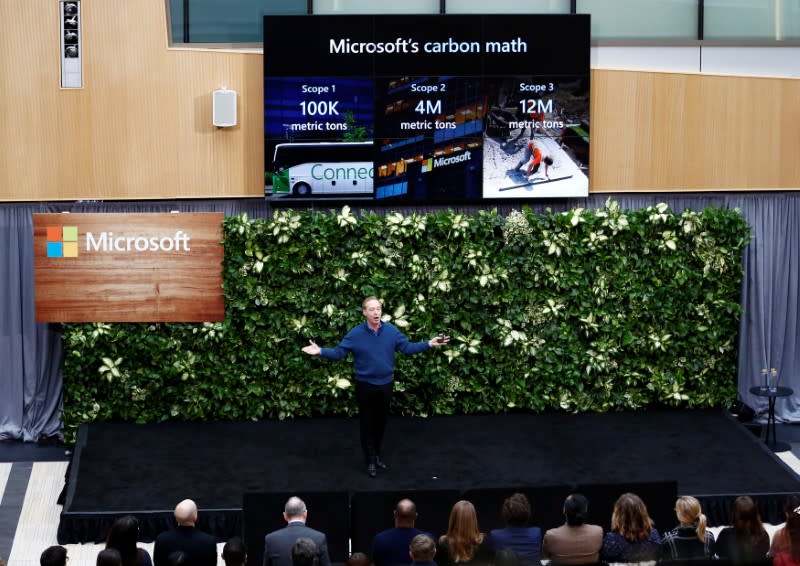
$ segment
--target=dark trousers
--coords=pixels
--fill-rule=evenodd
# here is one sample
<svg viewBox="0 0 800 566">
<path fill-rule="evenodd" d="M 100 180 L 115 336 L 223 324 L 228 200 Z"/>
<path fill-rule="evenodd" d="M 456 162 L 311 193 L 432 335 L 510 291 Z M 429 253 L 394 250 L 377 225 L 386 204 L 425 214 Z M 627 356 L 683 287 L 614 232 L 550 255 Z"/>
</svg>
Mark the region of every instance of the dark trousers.
<svg viewBox="0 0 800 566">
<path fill-rule="evenodd" d="M 361 445 L 367 463 L 375 463 L 376 459 L 381 453 L 382 441 L 388 417 L 393 388 L 393 382 L 383 385 L 373 385 L 356 379 L 355 384 L 355 395 L 359 412 Z"/>
</svg>

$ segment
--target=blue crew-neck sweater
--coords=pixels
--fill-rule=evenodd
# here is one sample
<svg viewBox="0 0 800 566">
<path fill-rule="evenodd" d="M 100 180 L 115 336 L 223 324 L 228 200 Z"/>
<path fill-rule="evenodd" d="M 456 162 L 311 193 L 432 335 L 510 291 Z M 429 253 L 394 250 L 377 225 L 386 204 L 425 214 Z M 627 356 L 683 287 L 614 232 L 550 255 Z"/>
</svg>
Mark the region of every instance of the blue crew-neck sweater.
<svg viewBox="0 0 800 566">
<path fill-rule="evenodd" d="M 394 357 L 397 350 L 409 356 L 430 349 L 428 342 L 412 342 L 391 323 L 383 322 L 376 333 L 369 328 L 368 324 L 365 322 L 351 329 L 338 345 L 333 348 L 321 348 L 320 356 L 334 360 L 340 360 L 353 353 L 355 379 L 375 385 L 383 385 L 389 383 L 393 380 Z"/>
</svg>

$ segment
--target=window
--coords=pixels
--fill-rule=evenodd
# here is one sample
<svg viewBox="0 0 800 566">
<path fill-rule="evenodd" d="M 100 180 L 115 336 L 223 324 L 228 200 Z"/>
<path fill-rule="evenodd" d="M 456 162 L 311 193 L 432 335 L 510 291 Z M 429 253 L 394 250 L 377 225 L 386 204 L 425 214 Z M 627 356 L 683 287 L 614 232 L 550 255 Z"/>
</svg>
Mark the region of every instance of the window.
<svg viewBox="0 0 800 566">
<path fill-rule="evenodd" d="M 222 3 L 218 0 L 169 0 L 172 43 L 222 43 L 226 44 L 249 43 L 261 43 L 263 39 L 262 22 L 264 15 L 306 14 L 308 5 L 307 0 L 226 0 Z"/>
<path fill-rule="evenodd" d="M 513 14 L 518 13 L 557 13 L 566 14 L 570 13 L 570 0 L 527 0 L 523 3 L 519 0 L 493 0 L 489 2 L 485 0 L 446 0 L 446 12 L 450 14 L 465 13 L 463 14 L 474 13 L 478 14 L 483 13 Z"/>
<path fill-rule="evenodd" d="M 395 2 L 390 2 L 371 0 L 313 0 L 313 14 L 415 14 L 435 14 L 439 13 L 439 0 L 399 0 Z"/>
<path fill-rule="evenodd" d="M 576 7 L 577 13 L 591 13 L 591 39 L 698 39 L 698 0 L 577 0 Z"/>
<path fill-rule="evenodd" d="M 447 14 L 500 14 L 531 13 L 568 14 L 574 4 L 576 13 L 592 14 L 592 40 L 663 40 L 666 44 L 673 40 L 694 40 L 699 39 L 783 41 L 800 39 L 800 0 L 400 0 L 396 2 L 380 2 L 373 0 L 167 0 L 172 43 L 231 44 L 259 44 L 263 41 L 262 20 L 263 15 L 296 15 L 310 12 L 318 14 L 438 14 L 443 7 Z M 699 29 L 701 9 L 703 14 L 702 36 Z"/>
<path fill-rule="evenodd" d="M 704 39 L 747 39 L 784 40 L 800 38 L 800 3 L 796 0 L 705 0 Z"/>
</svg>

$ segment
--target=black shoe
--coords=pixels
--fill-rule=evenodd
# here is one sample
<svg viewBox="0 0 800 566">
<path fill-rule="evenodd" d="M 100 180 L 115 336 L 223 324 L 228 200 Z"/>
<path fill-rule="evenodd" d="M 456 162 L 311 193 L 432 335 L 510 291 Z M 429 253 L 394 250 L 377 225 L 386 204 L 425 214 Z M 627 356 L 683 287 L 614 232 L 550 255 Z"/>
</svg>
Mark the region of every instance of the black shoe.
<svg viewBox="0 0 800 566">
<path fill-rule="evenodd" d="M 380 458 L 381 457 L 376 457 L 376 459 L 375 466 L 379 469 L 384 470 L 388 470 L 388 468 L 387 464 L 383 462 Z"/>
<path fill-rule="evenodd" d="M 367 467 L 367 474 L 372 478 L 376 477 L 377 473 L 376 466 L 375 464 L 369 464 Z"/>
</svg>

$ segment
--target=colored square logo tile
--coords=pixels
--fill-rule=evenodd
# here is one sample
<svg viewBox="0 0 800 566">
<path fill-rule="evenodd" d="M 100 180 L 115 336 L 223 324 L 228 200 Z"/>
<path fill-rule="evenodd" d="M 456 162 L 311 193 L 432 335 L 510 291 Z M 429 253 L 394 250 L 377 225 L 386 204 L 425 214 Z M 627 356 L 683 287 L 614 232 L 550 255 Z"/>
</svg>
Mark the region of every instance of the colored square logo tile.
<svg viewBox="0 0 800 566">
<path fill-rule="evenodd" d="M 61 227 L 46 227 L 46 238 L 48 242 L 56 242 L 61 241 L 62 235 L 62 231 Z"/>
<path fill-rule="evenodd" d="M 67 258 L 78 257 L 78 242 L 63 242 L 63 257 Z"/>
<path fill-rule="evenodd" d="M 54 258 L 63 257 L 63 250 L 61 242 L 47 242 L 47 257 Z"/>
<path fill-rule="evenodd" d="M 63 236 L 63 242 L 78 242 L 78 228 L 75 226 L 62 226 Z"/>
</svg>

